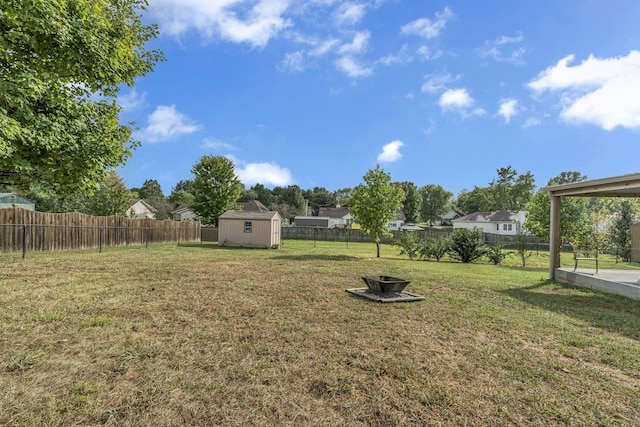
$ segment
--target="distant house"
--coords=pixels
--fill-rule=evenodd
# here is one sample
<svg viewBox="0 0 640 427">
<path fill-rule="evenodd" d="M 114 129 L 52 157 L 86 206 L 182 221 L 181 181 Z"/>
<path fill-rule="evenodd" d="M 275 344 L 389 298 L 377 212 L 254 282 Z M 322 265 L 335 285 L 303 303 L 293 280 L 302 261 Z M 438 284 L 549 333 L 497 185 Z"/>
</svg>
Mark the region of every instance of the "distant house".
<svg viewBox="0 0 640 427">
<path fill-rule="evenodd" d="M 462 228 L 471 229 L 480 229 L 484 233 L 504 235 L 513 235 L 517 234 L 518 226 L 524 222 L 526 213 L 525 211 L 506 211 L 485 212 L 478 212 L 471 214 L 452 220 L 454 229 Z"/>
<path fill-rule="evenodd" d="M 200 221 L 200 217 L 193 212 L 188 204 L 181 204 L 171 212 L 173 220 L 178 221 Z"/>
<path fill-rule="evenodd" d="M 389 225 L 389 229 L 393 231 L 396 231 L 401 229 L 404 224 L 406 220 L 406 217 L 403 210 L 402 209 L 398 209 L 396 219 L 390 222 Z"/>
<path fill-rule="evenodd" d="M 218 218 L 218 243 L 222 246 L 250 247 L 261 248 L 278 248 L 281 243 L 281 229 L 282 219 L 277 211 L 264 212 L 248 211 L 227 211 Z"/>
<path fill-rule="evenodd" d="M 157 210 L 152 206 L 148 203 L 141 199 L 137 199 L 132 202 L 127 212 L 129 218 L 138 219 L 150 218 L 155 219 L 155 214 Z"/>
<path fill-rule="evenodd" d="M 14 193 L 0 193 L 0 209 L 18 207 L 28 210 L 35 211 L 35 203 L 25 198 Z"/>
<path fill-rule="evenodd" d="M 243 202 L 237 203 L 238 206 L 241 210 L 246 211 L 248 211 L 269 212 L 269 209 L 261 202 L 257 200 L 253 200 L 248 202 Z"/>
<path fill-rule="evenodd" d="M 450 210 L 440 217 L 439 224 L 437 225 L 446 226 L 451 226 L 453 225 L 452 220 L 460 218 L 464 216 L 464 214 L 463 213 L 454 209 L 450 209 Z"/>
<path fill-rule="evenodd" d="M 318 227 L 329 228 L 330 217 L 326 216 L 296 216 L 294 219 L 294 223 L 296 227 Z"/>
<path fill-rule="evenodd" d="M 330 228 L 351 228 L 353 222 L 353 218 L 350 213 L 349 208 L 345 207 L 336 207 L 334 208 L 326 207 L 319 208 L 318 217 L 328 217 L 329 221 L 327 227 Z"/>
</svg>

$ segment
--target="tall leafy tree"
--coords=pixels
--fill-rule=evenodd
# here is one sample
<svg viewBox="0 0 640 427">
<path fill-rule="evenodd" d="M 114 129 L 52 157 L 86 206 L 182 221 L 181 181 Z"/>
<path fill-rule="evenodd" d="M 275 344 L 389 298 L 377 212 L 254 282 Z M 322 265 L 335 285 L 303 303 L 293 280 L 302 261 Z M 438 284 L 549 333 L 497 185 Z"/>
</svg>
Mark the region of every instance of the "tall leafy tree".
<svg viewBox="0 0 640 427">
<path fill-rule="evenodd" d="M 617 253 L 622 257 L 623 261 L 631 261 L 631 226 L 636 222 L 640 212 L 639 206 L 637 200 L 621 199 L 614 204 L 612 221 L 608 229 L 609 238 L 611 242 L 617 249 Z"/>
<path fill-rule="evenodd" d="M 350 201 L 352 194 L 353 189 L 351 188 L 346 187 L 346 188 L 339 189 L 334 192 L 334 195 L 338 204 L 341 206 L 346 207 L 350 206 Z"/>
<path fill-rule="evenodd" d="M 420 215 L 422 220 L 431 224 L 441 218 L 442 215 L 447 212 L 453 194 L 439 185 L 430 184 L 424 186 L 419 189 L 419 193 L 422 199 Z"/>
<path fill-rule="evenodd" d="M 312 210 L 312 215 L 317 216 L 320 208 L 327 207 L 335 207 L 337 202 L 334 194 L 323 187 L 314 187 L 309 196 L 308 201 L 311 206 Z"/>
<path fill-rule="evenodd" d="M 161 200 L 165 198 L 161 186 L 157 180 L 153 179 L 146 179 L 143 184 L 138 190 L 138 196 L 146 201 Z"/>
<path fill-rule="evenodd" d="M 22 187 L 35 183 L 45 184 L 56 194 L 70 194 L 77 191 L 91 191 L 109 175 L 109 170 L 126 162 L 137 144 L 131 137 L 132 128 L 119 122 L 120 108 L 115 101 L 122 84 L 133 85 L 135 78 L 150 72 L 163 55 L 159 51 L 145 50 L 145 44 L 157 34 L 156 26 L 142 24 L 140 12 L 146 7 L 146 0 L 5 0 L 0 7 L 0 183 Z"/>
<path fill-rule="evenodd" d="M 219 156 L 203 156 L 198 163 L 193 166 L 192 171 L 194 178 L 192 187 L 194 194 L 194 202 L 191 207 L 194 212 L 199 216 L 204 224 L 218 225 L 218 217 L 228 210 L 234 209 L 242 191 L 242 185 L 234 171 L 234 165 L 232 161 L 225 157 Z"/>
<path fill-rule="evenodd" d="M 499 210 L 525 210 L 535 190 L 535 181 L 533 175 L 529 172 L 522 174 L 518 174 L 518 172 L 510 166 L 497 169 L 498 178 L 493 180 L 489 186 L 490 197 L 492 204 L 490 211 Z"/>
<path fill-rule="evenodd" d="M 376 244 L 376 256 L 380 258 L 380 237 L 384 235 L 390 235 L 389 223 L 397 218 L 397 212 L 402 206 L 405 194 L 401 187 L 392 183 L 390 175 L 378 166 L 374 169 L 369 171 L 363 176 L 364 182 L 353 189 L 350 212 L 365 233 L 372 235 Z"/>
<path fill-rule="evenodd" d="M 578 244 L 590 230 L 590 223 L 587 213 L 588 199 L 579 197 L 562 197 L 561 201 L 560 224 L 560 237 L 561 241 L 571 241 Z M 550 200 L 547 193 L 544 189 L 540 189 L 535 193 L 530 202 L 523 227 L 541 239 L 548 239 L 550 234 Z"/>
<path fill-rule="evenodd" d="M 100 184 L 98 190 L 88 198 L 87 203 L 88 213 L 92 215 L 101 216 L 117 215 L 126 216 L 132 200 L 132 194 L 126 187 L 122 180 L 115 171 L 110 171 L 107 175 L 106 179 Z"/>
<path fill-rule="evenodd" d="M 420 218 L 420 210 L 422 202 L 422 199 L 416 186 L 411 182 L 403 182 L 399 184 L 405 193 L 405 197 L 402 208 L 405 215 L 406 221 L 409 223 L 417 223 Z"/>
</svg>

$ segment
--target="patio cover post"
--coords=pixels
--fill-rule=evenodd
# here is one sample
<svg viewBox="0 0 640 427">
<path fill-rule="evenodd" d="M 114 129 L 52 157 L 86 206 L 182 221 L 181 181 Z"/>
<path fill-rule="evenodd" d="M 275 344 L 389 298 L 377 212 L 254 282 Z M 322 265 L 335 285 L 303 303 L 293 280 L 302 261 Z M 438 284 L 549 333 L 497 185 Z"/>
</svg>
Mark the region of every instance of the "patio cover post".
<svg viewBox="0 0 640 427">
<path fill-rule="evenodd" d="M 555 270 L 560 267 L 560 250 L 561 246 L 560 237 L 560 221 L 561 199 L 559 196 L 555 196 L 549 191 L 550 203 L 550 225 L 549 266 L 550 269 L 549 274 L 549 279 L 555 279 Z"/>
</svg>

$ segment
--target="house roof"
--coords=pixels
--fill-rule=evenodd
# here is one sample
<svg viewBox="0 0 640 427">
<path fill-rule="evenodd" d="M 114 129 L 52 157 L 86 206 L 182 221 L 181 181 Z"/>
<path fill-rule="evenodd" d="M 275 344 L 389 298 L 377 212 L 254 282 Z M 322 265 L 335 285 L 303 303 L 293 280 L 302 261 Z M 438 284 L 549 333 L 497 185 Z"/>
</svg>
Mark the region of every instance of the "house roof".
<svg viewBox="0 0 640 427">
<path fill-rule="evenodd" d="M 257 200 L 253 200 L 248 202 L 243 202 L 237 203 L 238 206 L 242 208 L 242 210 L 246 211 L 250 211 L 269 212 L 269 209 L 261 202 Z"/>
<path fill-rule="evenodd" d="M 467 215 L 453 220 L 453 222 L 518 222 L 519 220 L 518 215 L 520 211 L 509 211 L 501 210 L 503 211 L 483 212 L 478 212 Z"/>
<path fill-rule="evenodd" d="M 319 209 L 318 216 L 320 217 L 339 218 L 343 218 L 350 214 L 349 207 L 321 207 Z"/>
<path fill-rule="evenodd" d="M 458 218 L 463 216 L 465 215 L 461 212 L 454 209 L 451 209 L 440 218 L 445 219 L 453 219 Z"/>
<path fill-rule="evenodd" d="M 181 204 L 172 211 L 171 212 L 172 214 L 177 213 L 181 213 L 186 212 L 191 210 L 189 205 L 187 204 Z"/>
<path fill-rule="evenodd" d="M 270 220 L 276 217 L 281 218 L 278 212 L 276 211 L 261 212 L 257 211 L 245 211 L 231 210 L 233 211 L 228 211 L 222 214 L 218 219 L 239 219 L 246 220 L 250 219 L 257 220 Z"/>
<path fill-rule="evenodd" d="M 150 212 L 155 212 L 158 210 L 157 209 L 142 199 L 136 199 L 131 202 L 130 207 L 132 207 L 138 203 L 140 203 L 144 205 Z"/>
</svg>

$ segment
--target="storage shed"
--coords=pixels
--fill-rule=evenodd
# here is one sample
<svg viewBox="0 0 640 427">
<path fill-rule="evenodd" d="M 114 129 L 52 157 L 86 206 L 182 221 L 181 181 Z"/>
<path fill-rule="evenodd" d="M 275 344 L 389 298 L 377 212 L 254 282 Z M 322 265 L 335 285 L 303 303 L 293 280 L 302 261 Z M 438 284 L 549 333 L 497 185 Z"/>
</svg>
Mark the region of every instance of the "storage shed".
<svg viewBox="0 0 640 427">
<path fill-rule="evenodd" d="M 279 248 L 281 241 L 281 229 L 282 219 L 278 212 L 272 211 L 267 212 L 247 211 L 228 211 L 219 217 L 218 226 L 219 230 L 218 241 L 221 246 L 251 247 L 260 248 Z"/>
</svg>

